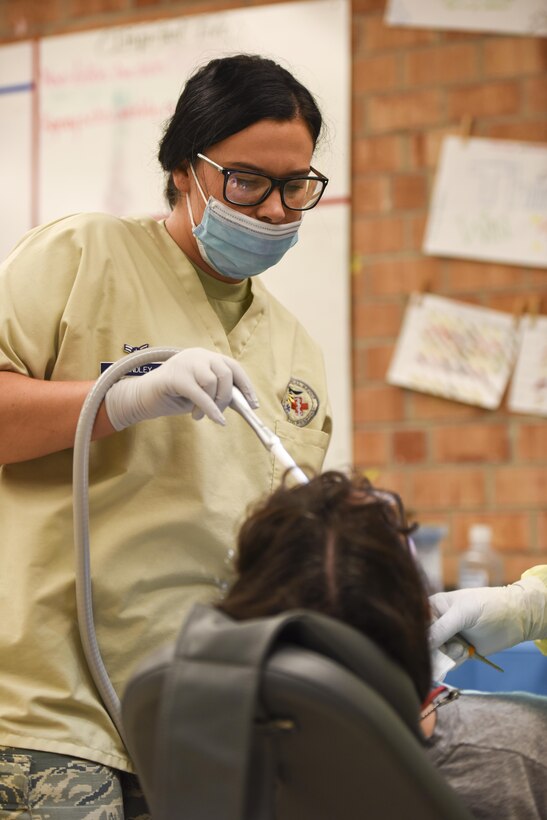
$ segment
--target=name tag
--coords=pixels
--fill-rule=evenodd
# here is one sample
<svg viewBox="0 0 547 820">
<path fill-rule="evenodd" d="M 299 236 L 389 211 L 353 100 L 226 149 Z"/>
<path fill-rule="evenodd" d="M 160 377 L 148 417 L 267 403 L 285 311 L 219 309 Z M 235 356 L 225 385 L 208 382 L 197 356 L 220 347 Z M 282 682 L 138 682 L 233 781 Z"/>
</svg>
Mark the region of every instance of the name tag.
<svg viewBox="0 0 547 820">
<path fill-rule="evenodd" d="M 152 362 L 139 366 L 130 371 L 124 375 L 131 376 L 139 376 L 144 375 L 149 372 L 161 366 L 161 362 Z M 115 362 L 100 362 L 100 374 L 104 373 Z"/>
</svg>

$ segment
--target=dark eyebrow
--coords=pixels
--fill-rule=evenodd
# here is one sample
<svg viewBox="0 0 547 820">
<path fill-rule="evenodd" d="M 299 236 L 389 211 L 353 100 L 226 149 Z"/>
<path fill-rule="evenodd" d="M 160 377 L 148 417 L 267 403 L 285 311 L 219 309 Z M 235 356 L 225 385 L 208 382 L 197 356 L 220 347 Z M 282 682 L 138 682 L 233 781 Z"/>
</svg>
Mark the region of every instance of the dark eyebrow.
<svg viewBox="0 0 547 820">
<path fill-rule="evenodd" d="M 241 163 L 236 161 L 232 163 L 227 162 L 223 164 L 223 167 L 230 169 L 235 169 L 244 171 L 247 170 L 252 172 L 255 171 L 270 176 L 264 169 L 258 166 L 255 166 L 251 163 Z M 306 176 L 310 175 L 311 171 L 309 167 L 302 170 L 298 169 L 281 178 L 288 179 L 293 177 Z"/>
</svg>

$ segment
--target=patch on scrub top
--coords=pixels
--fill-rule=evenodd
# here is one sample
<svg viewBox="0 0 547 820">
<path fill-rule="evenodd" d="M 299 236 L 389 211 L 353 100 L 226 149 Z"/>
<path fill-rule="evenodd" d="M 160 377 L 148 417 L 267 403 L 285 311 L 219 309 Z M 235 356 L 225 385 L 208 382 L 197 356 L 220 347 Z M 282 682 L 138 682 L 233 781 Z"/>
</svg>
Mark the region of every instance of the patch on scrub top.
<svg viewBox="0 0 547 820">
<path fill-rule="evenodd" d="M 132 370 L 127 372 L 126 376 L 137 376 L 144 375 L 160 366 L 162 362 L 150 362 L 137 367 Z M 124 343 L 123 348 L 124 352 L 129 354 L 146 349 L 150 347 L 149 343 L 145 343 L 139 346 L 135 346 L 128 343 Z M 100 363 L 100 374 L 104 373 L 114 362 L 110 361 L 104 361 Z"/>
<path fill-rule="evenodd" d="M 308 425 L 315 416 L 319 406 L 319 401 L 317 396 L 311 387 L 304 382 L 298 379 L 292 378 L 289 383 L 282 401 L 282 405 L 289 421 L 294 424 L 301 427 Z"/>
<path fill-rule="evenodd" d="M 127 343 L 126 342 L 123 346 L 123 348 L 124 352 L 128 353 L 132 353 L 138 351 L 149 348 L 149 343 L 145 343 L 139 346 L 134 346 Z"/>
</svg>

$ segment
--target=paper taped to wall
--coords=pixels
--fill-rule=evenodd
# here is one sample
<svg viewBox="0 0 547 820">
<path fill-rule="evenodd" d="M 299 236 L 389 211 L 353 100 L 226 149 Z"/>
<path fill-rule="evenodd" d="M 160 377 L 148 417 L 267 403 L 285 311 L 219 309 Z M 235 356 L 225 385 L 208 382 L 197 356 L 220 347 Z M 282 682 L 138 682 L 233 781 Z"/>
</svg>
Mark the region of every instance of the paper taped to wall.
<svg viewBox="0 0 547 820">
<path fill-rule="evenodd" d="M 449 136 L 443 142 L 425 234 L 423 249 L 427 254 L 475 259 L 545 268 L 547 264 L 547 146 L 519 142 Z"/>
<path fill-rule="evenodd" d="M 449 399 L 490 409 L 498 408 L 506 388 L 516 355 L 520 334 L 519 326 L 511 314 L 462 303 L 437 296 L 415 294 L 410 300 L 387 376 L 388 383 L 439 396 Z"/>
<path fill-rule="evenodd" d="M 547 35 L 547 8 L 544 0 L 388 0 L 385 16 L 385 22 L 391 25 L 411 26 L 441 29 L 452 29 L 538 35 Z"/>
</svg>

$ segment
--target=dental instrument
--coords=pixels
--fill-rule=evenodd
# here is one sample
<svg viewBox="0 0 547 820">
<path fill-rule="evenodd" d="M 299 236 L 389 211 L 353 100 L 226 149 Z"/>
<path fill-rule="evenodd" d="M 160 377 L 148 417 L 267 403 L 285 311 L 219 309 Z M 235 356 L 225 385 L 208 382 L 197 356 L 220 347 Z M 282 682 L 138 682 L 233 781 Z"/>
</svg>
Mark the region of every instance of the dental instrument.
<svg viewBox="0 0 547 820">
<path fill-rule="evenodd" d="M 463 644 L 467 648 L 468 654 L 470 659 L 474 659 L 479 661 L 495 669 L 500 672 L 504 672 L 504 669 L 483 655 L 477 652 L 476 648 L 469 642 L 460 634 L 458 634 L 454 637 Z"/>
<path fill-rule="evenodd" d="M 277 435 L 267 428 L 254 412 L 239 389 L 234 385 L 232 399 L 229 405 L 244 418 L 254 431 L 267 450 L 269 450 L 300 484 L 308 483 L 308 478 L 285 449 Z"/>
</svg>

